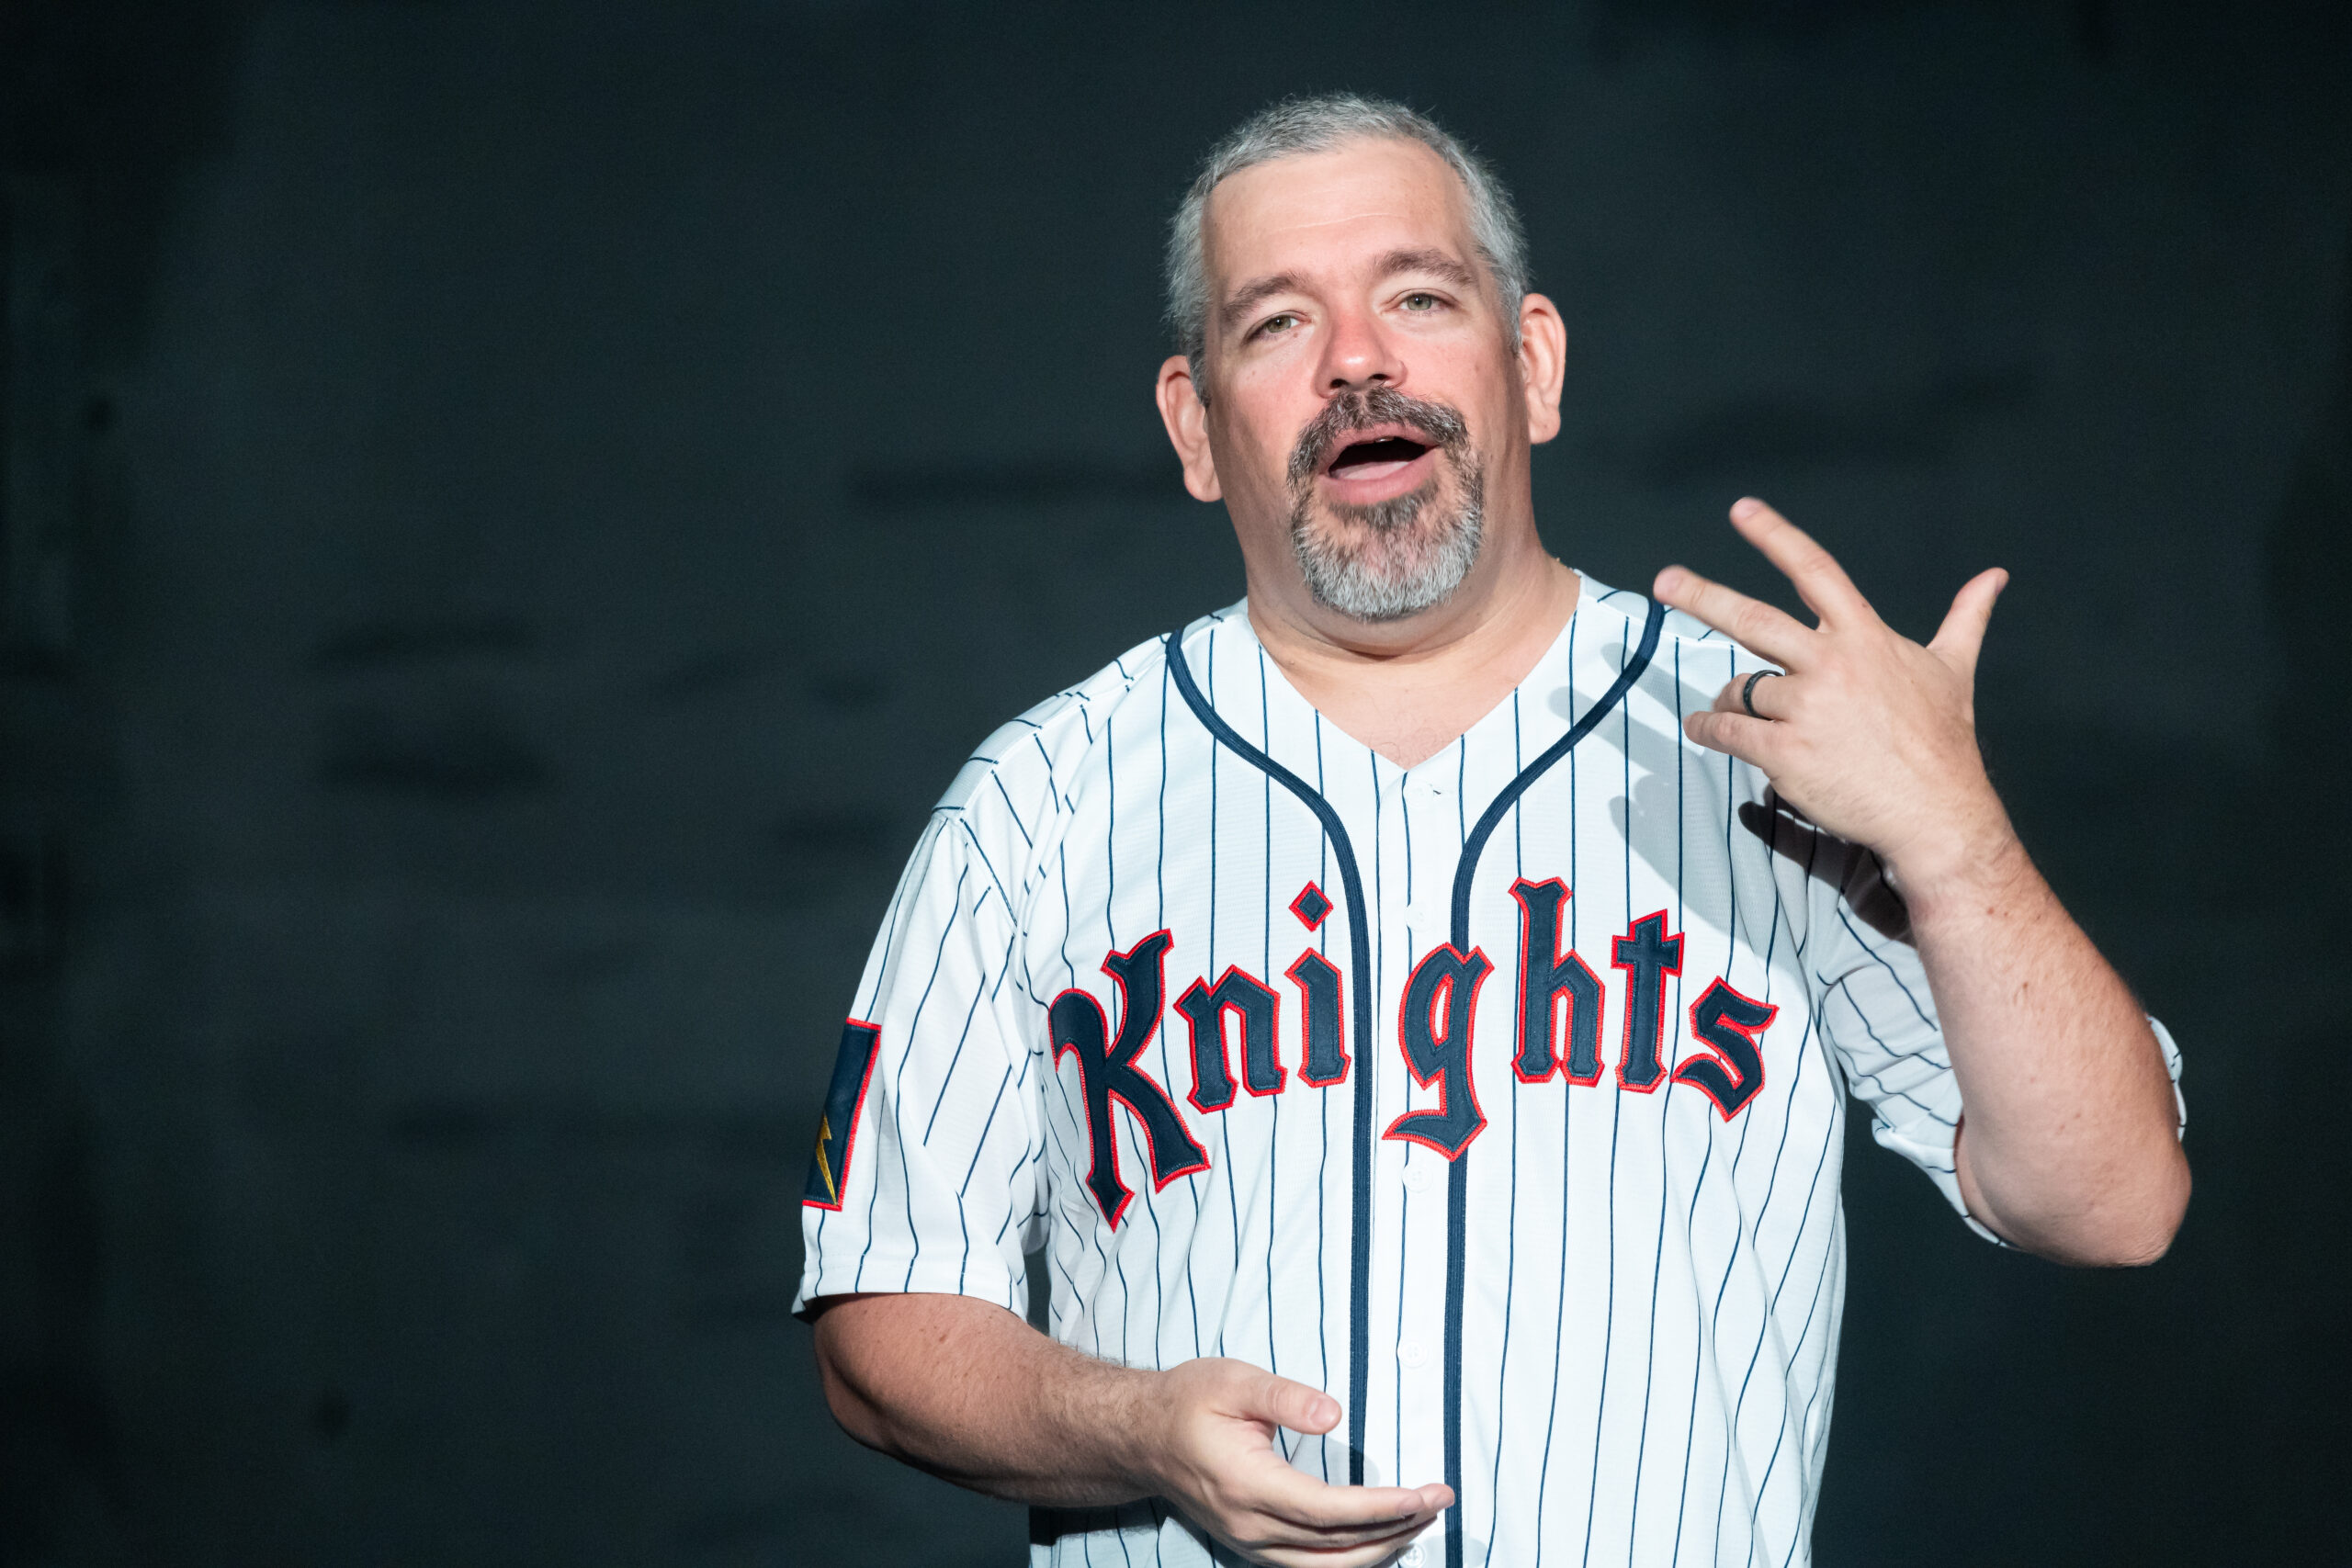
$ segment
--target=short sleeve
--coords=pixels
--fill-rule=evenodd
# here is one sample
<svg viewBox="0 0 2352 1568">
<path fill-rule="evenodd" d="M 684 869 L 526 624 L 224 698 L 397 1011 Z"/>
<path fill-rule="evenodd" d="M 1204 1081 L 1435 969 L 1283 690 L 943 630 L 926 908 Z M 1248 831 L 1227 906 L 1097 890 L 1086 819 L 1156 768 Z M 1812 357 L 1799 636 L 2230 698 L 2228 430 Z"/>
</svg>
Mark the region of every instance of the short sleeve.
<svg viewBox="0 0 2352 1568">
<path fill-rule="evenodd" d="M 1907 920 L 1874 855 L 1841 845 L 1845 874 L 1835 885 L 1815 875 L 1811 910 L 1811 933 L 1805 948 L 1818 1029 L 1841 1067 L 1850 1090 L 1871 1108 L 1874 1140 L 1918 1166 L 1963 1217 L 1967 1213 L 1957 1179 L 1954 1147 L 1962 1110 L 1960 1093 L 1923 966 L 1908 938 Z"/>
<path fill-rule="evenodd" d="M 959 813 L 937 812 L 910 861 L 869 960 L 831 1072 L 803 1195 L 804 1268 L 795 1312 L 818 1297 L 859 1292 L 916 1292 L 972 1295 L 1022 1313 L 1026 1303 L 1023 1252 L 1040 1224 L 1041 1073 L 1028 1046 L 1024 998 L 1012 971 L 1017 931 L 1001 885 Z"/>
<path fill-rule="evenodd" d="M 1805 948 L 1819 1031 L 1843 1069 L 1849 1089 L 1871 1107 L 1875 1141 L 1918 1165 L 1974 1232 L 2002 1246 L 2001 1239 L 1969 1213 L 1957 1178 L 1955 1145 L 1962 1110 L 1961 1094 L 1921 961 L 1908 936 L 1907 918 L 1875 854 L 1844 846 L 1844 874 L 1834 887 L 1817 879 L 1812 903 L 1812 935 Z M 2150 1025 L 2163 1051 L 2184 1128 L 2187 1111 L 2179 1090 L 2181 1056 L 2166 1028 L 2151 1017 Z"/>
</svg>

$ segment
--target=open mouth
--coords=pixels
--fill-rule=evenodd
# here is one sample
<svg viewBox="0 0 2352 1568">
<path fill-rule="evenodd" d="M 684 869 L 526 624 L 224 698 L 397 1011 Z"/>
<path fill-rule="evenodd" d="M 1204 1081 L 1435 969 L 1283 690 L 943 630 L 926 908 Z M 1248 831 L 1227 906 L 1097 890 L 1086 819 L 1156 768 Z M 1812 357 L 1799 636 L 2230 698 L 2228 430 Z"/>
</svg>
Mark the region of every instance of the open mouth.
<svg viewBox="0 0 2352 1568">
<path fill-rule="evenodd" d="M 1355 442 L 1341 448 L 1325 470 L 1336 479 L 1374 479 L 1393 474 L 1430 450 L 1430 444 L 1398 435 L 1384 435 L 1376 438 Z"/>
</svg>

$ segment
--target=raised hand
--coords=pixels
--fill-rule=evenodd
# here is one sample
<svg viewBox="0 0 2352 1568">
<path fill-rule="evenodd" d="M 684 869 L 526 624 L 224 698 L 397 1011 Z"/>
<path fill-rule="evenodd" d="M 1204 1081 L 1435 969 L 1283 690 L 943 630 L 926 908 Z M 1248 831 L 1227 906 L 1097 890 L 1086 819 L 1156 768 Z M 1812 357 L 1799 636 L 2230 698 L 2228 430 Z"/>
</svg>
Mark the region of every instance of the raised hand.
<svg viewBox="0 0 2352 1568">
<path fill-rule="evenodd" d="M 1877 852 L 1904 889 L 1989 858 L 2013 840 L 2012 830 L 1984 769 L 1973 729 L 1973 687 L 1977 658 L 1992 609 L 2007 576 L 1996 568 L 1963 585 L 1932 641 L 1922 647 L 1885 625 L 1829 553 L 1762 502 L 1747 498 L 1731 508 L 1733 525 L 1788 577 L 1820 623 L 1812 627 L 1767 604 L 1677 566 L 1659 572 L 1655 597 L 1717 628 L 1786 672 L 1750 682 L 1744 676 L 1724 687 L 1711 710 L 1686 717 L 1685 731 L 1700 744 L 1740 758 L 1761 769 L 1779 795 L 1828 832 Z"/>
<path fill-rule="evenodd" d="M 1435 1483 L 1417 1488 L 1332 1485 L 1291 1466 L 1273 1447 L 1277 1427 L 1312 1434 L 1331 1431 L 1341 1416 L 1340 1405 L 1327 1394 L 1238 1360 L 1203 1358 L 1162 1372 L 1149 1468 L 1162 1493 L 1190 1517 L 1251 1561 L 1288 1568 L 1352 1568 L 1382 1562 L 1427 1528 L 1453 1499 L 1450 1489 Z"/>
</svg>

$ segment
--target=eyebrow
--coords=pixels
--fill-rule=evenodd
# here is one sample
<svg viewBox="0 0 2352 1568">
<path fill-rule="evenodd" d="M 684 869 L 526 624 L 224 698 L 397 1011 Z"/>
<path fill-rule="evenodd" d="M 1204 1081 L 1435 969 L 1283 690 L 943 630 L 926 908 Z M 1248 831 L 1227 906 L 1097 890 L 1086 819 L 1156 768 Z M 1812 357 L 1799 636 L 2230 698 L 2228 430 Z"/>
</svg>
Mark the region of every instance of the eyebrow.
<svg viewBox="0 0 2352 1568">
<path fill-rule="evenodd" d="M 1226 330 L 1230 331 L 1262 301 L 1273 296 L 1299 288 L 1300 285 L 1295 274 L 1283 273 L 1262 276 L 1253 280 L 1228 298 L 1219 310 L 1220 320 Z"/>
<path fill-rule="evenodd" d="M 1393 250 L 1382 257 L 1378 276 L 1384 278 L 1406 272 L 1424 272 L 1465 290 L 1476 289 L 1477 278 L 1471 269 L 1447 252 L 1427 247 Z"/>
<path fill-rule="evenodd" d="M 1429 247 L 1412 247 L 1392 250 L 1380 257 L 1375 276 L 1385 278 L 1409 272 L 1424 272 L 1464 291 L 1476 289 L 1478 279 L 1469 267 L 1445 251 Z M 1274 296 L 1303 288 L 1295 274 L 1282 273 L 1258 277 L 1233 293 L 1217 311 L 1222 324 L 1228 332 L 1261 303 Z"/>
</svg>

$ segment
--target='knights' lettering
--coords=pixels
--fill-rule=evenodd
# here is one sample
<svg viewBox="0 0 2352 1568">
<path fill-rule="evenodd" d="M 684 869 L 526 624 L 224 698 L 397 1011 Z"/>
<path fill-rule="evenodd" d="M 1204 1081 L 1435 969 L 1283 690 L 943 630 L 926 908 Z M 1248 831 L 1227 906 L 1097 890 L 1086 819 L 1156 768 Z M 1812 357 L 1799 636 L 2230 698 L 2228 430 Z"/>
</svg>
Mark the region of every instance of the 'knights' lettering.
<svg viewBox="0 0 2352 1568">
<path fill-rule="evenodd" d="M 1224 1111 L 1234 1103 L 1235 1087 L 1229 1066 L 1223 1021 L 1228 1012 L 1238 1016 L 1242 1023 L 1244 1070 L 1250 1093 L 1261 1096 L 1279 1093 L 1287 1077 L 1278 1059 L 1276 1035 L 1279 998 L 1275 992 L 1238 966 L 1229 966 L 1213 988 L 1196 978 L 1175 1004 L 1189 1025 L 1194 1085 L 1189 1098 L 1204 1112 Z"/>
<path fill-rule="evenodd" d="M 1561 908 L 1572 894 L 1557 877 L 1537 884 L 1521 880 L 1510 890 L 1521 908 L 1522 936 L 1519 1006 L 1519 1050 L 1513 1066 L 1520 1080 L 1532 1083 L 1547 1082 L 1560 1063 L 1561 1013 L 1565 1012 L 1566 1076 L 1572 1084 L 1597 1084 L 1601 1072 L 1599 1043 L 1604 1003 L 1600 981 L 1573 950 L 1562 951 L 1559 942 Z"/>
<path fill-rule="evenodd" d="M 1677 1066 L 1673 1077 L 1708 1095 L 1725 1122 L 1737 1113 L 1763 1087 L 1765 1072 L 1759 1036 L 1777 1016 L 1778 1007 L 1745 997 L 1718 977 L 1690 1010 L 1692 1033 L 1713 1049 L 1714 1055 L 1694 1054 Z"/>
<path fill-rule="evenodd" d="M 1662 910 L 1634 919 L 1626 936 L 1612 939 L 1612 965 L 1626 972 L 1625 1028 L 1618 1075 L 1621 1088 L 1645 1093 L 1654 1090 L 1666 1076 L 1660 1056 L 1665 1013 L 1663 997 L 1666 976 L 1680 974 L 1683 936 L 1667 934 L 1666 912 Z"/>
<path fill-rule="evenodd" d="M 1073 988 L 1056 997 L 1047 1013 L 1056 1066 L 1067 1051 L 1079 1058 L 1089 1134 L 1091 1168 L 1085 1182 L 1110 1226 L 1115 1229 L 1133 1195 L 1120 1177 L 1111 1101 L 1117 1099 L 1143 1123 L 1155 1190 L 1182 1176 L 1208 1168 L 1206 1151 L 1192 1136 L 1165 1092 L 1136 1062 L 1159 1022 L 1163 1006 L 1165 957 L 1172 938 L 1163 930 L 1140 940 L 1129 952 L 1106 954 L 1102 967 L 1116 983 L 1121 994 L 1121 1016 L 1115 1039 L 1110 1036 L 1101 1003 L 1085 991 Z"/>
<path fill-rule="evenodd" d="M 1299 1077 L 1307 1084 L 1320 1088 L 1338 1084 L 1346 1078 L 1350 1064 L 1343 1039 L 1341 976 L 1338 968 L 1314 949 L 1304 951 L 1285 973 L 1300 990 L 1304 1050 Z"/>
<path fill-rule="evenodd" d="M 1417 964 L 1408 980 L 1399 1021 L 1399 1046 L 1415 1083 L 1439 1088 L 1440 1109 L 1400 1115 L 1389 1127 L 1385 1137 L 1419 1142 L 1453 1160 L 1487 1125 L 1476 1099 L 1471 1073 L 1476 993 L 1493 966 L 1482 951 L 1464 954 L 1449 943 L 1433 950 Z M 1442 1006 L 1443 1022 L 1436 1018 Z"/>
</svg>

